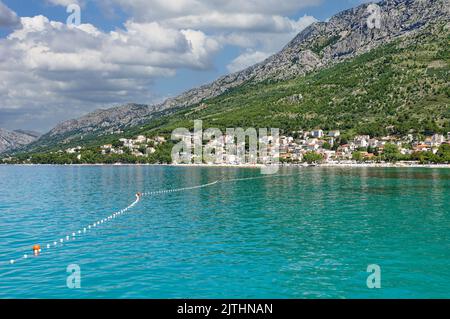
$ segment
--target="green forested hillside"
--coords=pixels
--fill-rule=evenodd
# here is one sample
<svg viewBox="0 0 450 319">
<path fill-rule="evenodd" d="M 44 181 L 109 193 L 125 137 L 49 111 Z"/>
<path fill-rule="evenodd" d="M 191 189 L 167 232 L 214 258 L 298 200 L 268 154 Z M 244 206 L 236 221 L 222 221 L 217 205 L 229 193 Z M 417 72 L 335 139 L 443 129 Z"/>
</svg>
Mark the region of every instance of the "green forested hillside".
<svg viewBox="0 0 450 319">
<path fill-rule="evenodd" d="M 450 131 L 450 88 L 449 84 L 450 58 L 450 32 L 448 26 L 440 24 L 428 28 L 413 36 L 399 38 L 395 41 L 352 59 L 322 70 L 288 81 L 268 81 L 256 84 L 248 83 L 227 92 L 217 97 L 187 108 L 171 109 L 155 115 L 147 124 L 129 129 L 119 135 L 85 135 L 83 139 L 75 139 L 65 144 L 51 143 L 36 150 L 42 156 L 47 152 L 80 145 L 89 148 L 95 153 L 99 145 L 117 142 L 120 137 L 131 137 L 141 134 L 149 136 L 164 135 L 168 136 L 176 128 L 181 127 L 192 128 L 194 120 L 202 119 L 204 128 L 215 127 L 222 129 L 230 127 L 280 128 L 285 135 L 295 131 L 319 128 L 326 130 L 340 129 L 348 137 L 357 134 L 366 134 L 375 137 L 391 134 L 403 135 L 410 132 L 425 135 L 436 133 L 445 133 Z M 171 153 L 168 145 L 161 154 L 166 157 Z M 30 154 L 18 154 L 21 159 L 27 159 Z M 49 162 L 44 160 L 37 162 Z"/>
<path fill-rule="evenodd" d="M 192 127 L 192 119 L 204 119 L 204 126 L 223 128 L 230 127 L 278 127 L 288 132 L 303 129 L 321 128 L 326 130 L 337 129 L 355 133 L 365 133 L 375 136 L 391 133 L 403 134 L 412 131 L 417 133 L 442 132 L 450 132 L 450 89 L 449 84 L 450 48 L 450 35 L 448 27 L 438 24 L 410 38 L 400 38 L 394 42 L 362 55 L 354 59 L 303 77 L 284 82 L 248 84 L 232 90 L 216 98 L 169 116 L 164 116 L 148 124 L 144 129 L 133 131 L 150 133 L 159 132 L 170 133 L 175 127 Z M 296 98 L 301 93 L 302 99 Z"/>
</svg>

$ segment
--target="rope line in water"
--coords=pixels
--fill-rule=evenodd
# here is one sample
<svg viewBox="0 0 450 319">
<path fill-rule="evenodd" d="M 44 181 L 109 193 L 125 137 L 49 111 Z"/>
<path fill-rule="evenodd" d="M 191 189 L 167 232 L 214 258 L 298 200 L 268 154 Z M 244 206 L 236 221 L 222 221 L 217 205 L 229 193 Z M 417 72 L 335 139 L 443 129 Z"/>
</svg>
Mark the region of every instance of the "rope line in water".
<svg viewBox="0 0 450 319">
<path fill-rule="evenodd" d="M 163 190 L 159 191 L 147 192 L 141 193 L 142 196 L 148 196 L 157 195 L 175 192 L 179 192 L 197 189 L 203 188 L 207 187 L 212 186 L 219 183 L 222 180 L 217 180 L 217 181 L 210 183 L 192 187 L 188 187 L 175 189 Z"/>
<path fill-rule="evenodd" d="M 220 179 L 210 183 L 196 186 L 148 192 L 140 193 L 136 194 L 136 200 L 126 207 L 120 210 L 115 212 L 104 218 L 99 220 L 70 234 L 52 242 L 50 242 L 43 246 L 34 245 L 40 247 L 31 254 L 24 253 L 20 258 L 9 260 L 8 264 L 12 265 L 35 256 L 39 255 L 44 252 L 63 246 L 63 244 L 74 240 L 84 234 L 99 227 L 100 226 L 121 216 L 126 213 L 141 201 L 142 197 L 187 191 L 191 190 L 204 188 L 213 186 L 220 183 L 233 182 L 268 178 L 292 176 L 293 174 L 287 175 L 271 175 L 260 177 L 255 177 L 224 180 Z"/>
<path fill-rule="evenodd" d="M 192 187 L 187 187 L 175 189 L 163 190 L 136 194 L 136 200 L 126 207 L 116 212 L 85 227 L 80 228 L 79 230 L 52 242 L 48 243 L 32 253 L 31 254 L 25 253 L 21 257 L 14 259 L 10 259 L 8 263 L 12 265 L 18 262 L 23 261 L 47 251 L 63 246 L 63 244 L 74 240 L 78 237 L 91 231 L 106 223 L 115 219 L 126 213 L 135 206 L 139 203 L 142 197 L 147 196 L 157 195 L 175 192 L 179 192 L 208 187 L 212 186 L 220 182 L 218 179 L 217 181 L 210 183 Z"/>
<path fill-rule="evenodd" d="M 136 200 L 129 205 L 125 208 L 113 213 L 112 214 L 89 225 L 85 227 L 80 228 L 79 230 L 52 242 L 50 242 L 36 250 L 31 254 L 24 253 L 22 257 L 15 259 L 8 260 L 10 265 L 15 264 L 20 261 L 25 260 L 32 256 L 38 255 L 45 251 L 48 251 L 62 246 L 64 243 L 75 240 L 78 237 L 98 227 L 103 224 L 115 219 L 124 214 L 134 207 L 141 200 L 140 196 L 136 195 Z M 34 247 L 39 246 L 35 245 Z"/>
</svg>

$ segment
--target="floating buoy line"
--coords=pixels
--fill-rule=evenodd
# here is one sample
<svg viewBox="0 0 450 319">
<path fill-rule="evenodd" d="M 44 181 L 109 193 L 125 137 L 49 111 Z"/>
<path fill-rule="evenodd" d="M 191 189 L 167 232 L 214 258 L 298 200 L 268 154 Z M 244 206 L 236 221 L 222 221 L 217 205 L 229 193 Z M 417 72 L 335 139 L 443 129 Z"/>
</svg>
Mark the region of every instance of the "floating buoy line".
<svg viewBox="0 0 450 319">
<path fill-rule="evenodd" d="M 48 243 L 42 246 L 40 244 L 36 244 L 32 247 L 32 251 L 34 256 L 38 256 L 42 253 L 48 251 L 56 249 L 54 248 L 62 247 L 64 243 L 72 241 L 86 233 L 97 228 L 101 225 L 113 220 L 119 217 L 127 212 L 135 206 L 141 199 L 141 195 L 142 194 L 138 193 L 134 202 L 133 202 L 125 208 L 113 213 L 110 215 L 93 223 L 81 228 L 80 229 L 58 239 Z M 28 259 L 31 255 L 24 253 L 22 256 L 16 259 L 10 259 L 8 263 L 12 265 L 24 260 Z"/>
<path fill-rule="evenodd" d="M 176 192 L 180 192 L 197 189 L 208 187 L 212 186 L 220 182 L 222 180 L 217 180 L 217 181 L 210 183 L 192 187 L 188 187 L 175 189 L 166 190 L 156 191 L 151 192 L 141 193 L 141 196 L 150 196 L 163 194 Z"/>
<path fill-rule="evenodd" d="M 210 183 L 191 187 L 186 187 L 174 189 L 156 191 L 139 193 L 135 194 L 136 198 L 131 204 L 124 208 L 111 214 L 106 217 L 79 229 L 57 240 L 52 241 L 42 246 L 38 244 L 33 245 L 31 250 L 32 254 L 25 253 L 20 257 L 15 259 L 11 259 L 6 263 L 13 265 L 17 263 L 28 259 L 33 256 L 38 256 L 43 253 L 63 246 L 65 243 L 70 242 L 95 229 L 104 224 L 114 220 L 119 217 L 125 214 L 139 203 L 143 197 L 153 196 L 158 195 L 181 192 L 198 189 L 214 186 L 219 183 L 232 182 L 257 179 L 292 176 L 293 174 L 287 175 L 278 175 L 258 177 L 234 179 L 224 180 L 220 179 Z"/>
</svg>

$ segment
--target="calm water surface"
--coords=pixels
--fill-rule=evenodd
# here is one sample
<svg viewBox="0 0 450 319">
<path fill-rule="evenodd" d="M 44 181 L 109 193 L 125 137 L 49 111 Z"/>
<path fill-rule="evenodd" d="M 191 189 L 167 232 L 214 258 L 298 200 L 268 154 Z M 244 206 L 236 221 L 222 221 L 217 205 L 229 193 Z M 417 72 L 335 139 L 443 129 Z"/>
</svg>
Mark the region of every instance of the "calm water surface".
<svg viewBox="0 0 450 319">
<path fill-rule="evenodd" d="M 0 166 L 0 298 L 329 298 L 450 298 L 450 169 L 307 168 L 284 169 L 279 173 L 288 176 L 229 182 L 202 189 L 145 198 L 127 214 L 59 247 L 10 265 L 9 261 L 30 252 L 33 245 L 50 243 L 129 205 L 133 201 L 135 192 L 194 186 L 214 181 L 220 178 L 229 179 L 259 176 L 259 170 L 230 168 L 184 168 L 144 166 L 140 167 L 14 166 Z M 382 288 L 374 290 L 366 288 L 368 264 L 379 264 L 382 270 Z M 77 263 L 81 268 L 81 289 L 68 289 L 66 266 Z"/>
</svg>

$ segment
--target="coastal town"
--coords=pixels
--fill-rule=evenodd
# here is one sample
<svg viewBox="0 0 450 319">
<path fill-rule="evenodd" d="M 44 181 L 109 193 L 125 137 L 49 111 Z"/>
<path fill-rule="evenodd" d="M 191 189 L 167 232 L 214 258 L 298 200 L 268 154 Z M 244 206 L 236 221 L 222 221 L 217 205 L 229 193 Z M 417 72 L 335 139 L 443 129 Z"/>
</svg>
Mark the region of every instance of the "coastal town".
<svg viewBox="0 0 450 319">
<path fill-rule="evenodd" d="M 411 134 L 403 137 L 391 136 L 386 136 L 379 138 L 374 138 L 368 135 L 358 135 L 350 140 L 341 137 L 341 132 L 337 130 L 326 132 L 319 129 L 314 131 L 298 132 L 298 139 L 291 136 L 281 136 L 280 141 L 280 160 L 290 162 L 300 162 L 309 161 L 310 158 L 327 163 L 336 163 L 348 161 L 365 162 L 373 162 L 387 160 L 396 160 L 419 159 L 421 154 L 437 155 L 442 145 L 450 145 L 450 132 L 445 135 L 437 134 L 421 139 Z M 382 155 L 393 155 L 398 158 L 387 158 Z"/>
<path fill-rule="evenodd" d="M 66 159 L 55 163 L 74 164 L 91 164 L 95 163 L 124 164 L 136 163 L 145 164 L 187 164 L 198 163 L 210 165 L 241 165 L 266 163 L 297 164 L 301 163 L 312 164 L 341 164 L 398 162 L 428 164 L 448 164 L 450 160 L 450 133 L 425 136 L 410 134 L 401 137 L 393 135 L 376 138 L 368 135 L 356 135 L 350 138 L 338 130 L 325 131 L 321 129 L 309 131 L 298 131 L 275 138 L 268 136 L 259 138 L 258 145 L 264 143 L 268 146 L 265 154 L 259 153 L 255 156 L 250 155 L 247 148 L 244 158 L 236 156 L 236 149 L 240 146 L 246 149 L 245 141 L 238 145 L 233 136 L 225 135 L 203 142 L 203 148 L 214 149 L 215 156 L 210 157 L 196 158 L 196 154 L 184 152 L 179 155 L 188 160 L 183 162 L 177 162 L 170 158 L 170 152 L 174 144 L 170 137 L 160 136 L 148 137 L 144 135 L 139 135 L 133 138 L 121 138 L 114 142 L 95 147 L 89 147 L 77 146 L 49 153 L 52 156 Z M 47 163 L 41 158 L 32 156 L 21 163 Z M 10 157 L 2 159 L 3 163 L 17 163 L 15 158 Z M 165 157 L 159 156 L 163 149 Z"/>
</svg>

